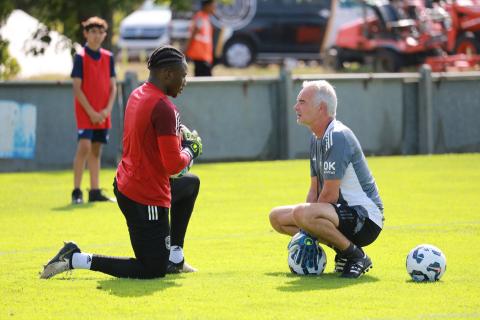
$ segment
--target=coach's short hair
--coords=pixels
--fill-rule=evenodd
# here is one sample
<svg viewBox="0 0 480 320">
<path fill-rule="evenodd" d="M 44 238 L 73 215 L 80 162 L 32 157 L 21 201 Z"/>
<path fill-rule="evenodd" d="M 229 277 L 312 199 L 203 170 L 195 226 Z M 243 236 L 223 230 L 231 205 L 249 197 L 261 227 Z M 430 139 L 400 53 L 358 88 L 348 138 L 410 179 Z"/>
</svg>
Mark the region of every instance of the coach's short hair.
<svg viewBox="0 0 480 320">
<path fill-rule="evenodd" d="M 89 31 L 90 29 L 95 27 L 98 28 L 103 29 L 106 31 L 108 28 L 108 23 L 103 19 L 99 17 L 95 16 L 93 17 L 91 17 L 81 23 L 83 28 L 85 31 Z"/>
<path fill-rule="evenodd" d="M 315 91 L 314 97 L 314 101 L 315 106 L 320 106 L 321 102 L 326 103 L 328 115 L 334 118 L 336 117 L 337 102 L 337 98 L 335 90 L 333 86 L 328 82 L 324 80 L 317 80 L 315 81 L 304 81 L 302 86 L 303 88 L 312 87 Z"/>
</svg>

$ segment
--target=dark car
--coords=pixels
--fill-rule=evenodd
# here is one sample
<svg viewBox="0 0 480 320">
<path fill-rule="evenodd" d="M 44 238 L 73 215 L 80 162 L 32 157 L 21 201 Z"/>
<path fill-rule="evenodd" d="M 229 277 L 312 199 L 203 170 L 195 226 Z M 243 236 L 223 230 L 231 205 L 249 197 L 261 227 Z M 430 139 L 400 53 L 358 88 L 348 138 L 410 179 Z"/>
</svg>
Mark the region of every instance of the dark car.
<svg viewBox="0 0 480 320">
<path fill-rule="evenodd" d="M 324 38 L 331 9 L 331 0 L 238 0 L 229 5 L 218 5 L 216 16 L 213 20 L 214 24 L 221 29 L 219 40 L 223 39 L 222 61 L 228 66 L 237 67 L 245 67 L 254 62 L 265 60 L 270 61 L 274 60 L 278 61 L 288 57 L 301 60 L 319 60 L 321 47 Z"/>
</svg>

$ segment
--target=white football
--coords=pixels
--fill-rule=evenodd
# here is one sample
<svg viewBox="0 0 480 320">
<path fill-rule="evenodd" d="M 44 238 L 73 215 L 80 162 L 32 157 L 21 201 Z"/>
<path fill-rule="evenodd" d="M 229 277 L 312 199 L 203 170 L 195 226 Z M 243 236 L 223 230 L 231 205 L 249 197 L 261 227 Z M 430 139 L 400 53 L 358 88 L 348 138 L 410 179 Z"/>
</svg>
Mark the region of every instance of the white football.
<svg viewBox="0 0 480 320">
<path fill-rule="evenodd" d="M 188 173 L 190 169 L 193 165 L 193 158 L 186 167 L 178 173 L 170 176 L 170 178 L 178 178 L 183 176 L 187 173 Z"/>
<path fill-rule="evenodd" d="M 299 232 L 293 236 L 288 246 L 288 264 L 292 273 L 300 275 L 320 275 L 324 270 L 327 262 L 325 253 L 322 247 L 319 246 L 318 241 L 307 234 L 303 232 Z M 308 261 L 304 261 L 303 251 L 307 249 L 314 253 L 314 259 Z"/>
<path fill-rule="evenodd" d="M 446 270 L 446 257 L 440 249 L 432 245 L 426 244 L 421 244 L 411 250 L 407 256 L 406 261 L 406 266 L 408 274 L 411 276 L 412 280 L 416 282 L 431 281 L 437 281 L 442 277 Z"/>
</svg>

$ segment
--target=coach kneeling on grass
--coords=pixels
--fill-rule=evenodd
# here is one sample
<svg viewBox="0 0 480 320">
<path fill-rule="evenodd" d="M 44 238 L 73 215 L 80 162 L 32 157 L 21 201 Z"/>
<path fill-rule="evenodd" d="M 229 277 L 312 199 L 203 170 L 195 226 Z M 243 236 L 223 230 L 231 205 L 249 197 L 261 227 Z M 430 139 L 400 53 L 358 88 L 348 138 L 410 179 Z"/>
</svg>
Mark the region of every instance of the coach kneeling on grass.
<svg viewBox="0 0 480 320">
<path fill-rule="evenodd" d="M 311 183 L 306 202 L 296 205 L 276 207 L 270 212 L 270 221 L 273 228 L 280 233 L 292 236 L 301 230 L 336 250 L 335 271 L 340 273 L 343 278 L 358 278 L 372 267 L 372 260 L 363 252 L 362 247 L 369 245 L 377 238 L 383 227 L 383 205 L 378 193 L 377 187 L 357 138 L 349 128 L 336 119 L 337 98 L 334 88 L 326 81 L 304 82 L 294 107 L 297 117 L 297 122 L 309 128 L 312 132 L 310 158 Z"/>
<path fill-rule="evenodd" d="M 136 278 L 145 279 L 163 277 L 167 273 L 192 272 L 197 271 L 184 262 L 183 247 L 185 235 L 198 193 L 200 182 L 198 178 L 190 173 L 175 179 L 169 178 L 183 170 L 192 160 L 200 155 L 202 151 L 201 139 L 195 134 L 184 135 L 178 111 L 167 96 L 177 97 L 186 85 L 187 65 L 184 54 L 169 45 L 155 49 L 148 61 L 148 67 L 150 74 L 148 81 L 133 91 L 129 98 L 125 112 L 122 159 L 119 164 L 114 182 L 114 190 L 120 209 L 125 217 L 135 258 L 108 257 L 81 252 L 78 246 L 73 242 L 67 242 L 61 250 L 44 267 L 41 278 L 48 279 L 62 272 L 74 269 L 88 269 L 123 278 Z M 169 210 L 171 206 L 171 230 L 169 226 Z"/>
</svg>

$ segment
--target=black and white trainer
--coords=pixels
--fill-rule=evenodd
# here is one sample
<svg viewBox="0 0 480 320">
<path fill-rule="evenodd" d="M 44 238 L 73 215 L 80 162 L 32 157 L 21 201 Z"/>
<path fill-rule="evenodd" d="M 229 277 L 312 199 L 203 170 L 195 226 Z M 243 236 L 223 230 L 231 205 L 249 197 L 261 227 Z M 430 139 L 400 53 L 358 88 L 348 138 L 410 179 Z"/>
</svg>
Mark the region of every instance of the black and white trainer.
<svg viewBox="0 0 480 320">
<path fill-rule="evenodd" d="M 347 259 L 346 263 L 342 272 L 341 277 L 346 278 L 356 278 L 360 277 L 364 273 L 368 272 L 373 265 L 371 260 L 365 253 L 364 256 L 360 258 L 353 258 Z"/>
<path fill-rule="evenodd" d="M 102 189 L 91 189 L 93 190 L 89 190 L 89 202 L 116 202 L 116 200 L 115 198 L 111 198 L 105 195 Z"/>
<path fill-rule="evenodd" d="M 82 191 L 78 188 L 75 188 L 72 192 L 71 199 L 72 197 L 72 203 L 73 205 L 82 204 L 84 203 L 83 199 L 83 195 Z"/>
<path fill-rule="evenodd" d="M 179 263 L 175 263 L 169 260 L 168 262 L 166 274 L 170 274 L 187 273 L 195 272 L 199 271 L 197 269 L 191 266 L 183 260 Z"/>
<path fill-rule="evenodd" d="M 56 275 L 61 273 L 72 269 L 71 261 L 74 253 L 80 253 L 81 251 L 75 243 L 70 241 L 71 242 L 64 242 L 64 245 L 54 257 L 45 265 L 43 270 L 40 275 L 40 279 L 47 279 L 51 278 Z"/>
</svg>

